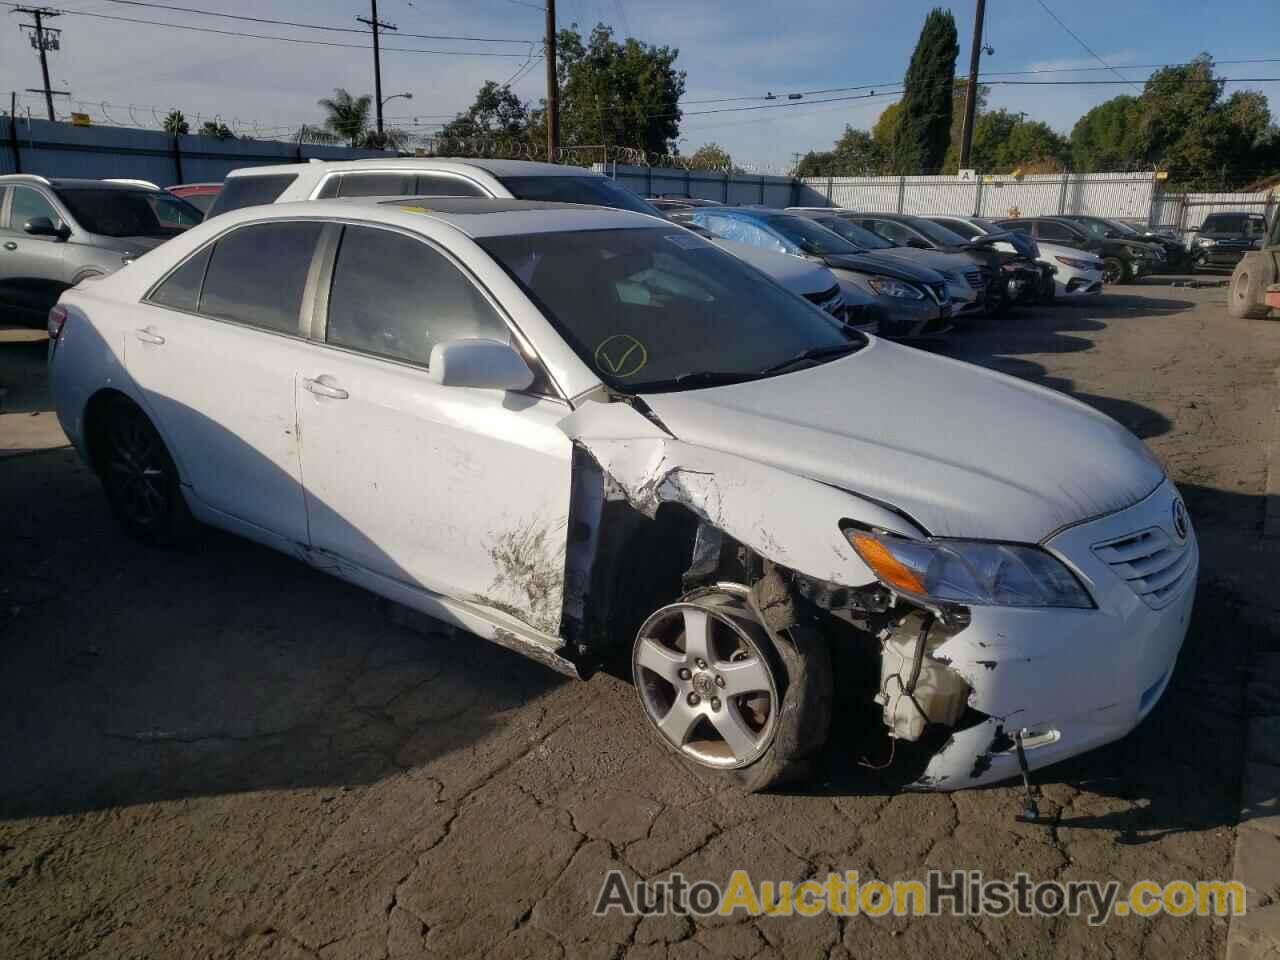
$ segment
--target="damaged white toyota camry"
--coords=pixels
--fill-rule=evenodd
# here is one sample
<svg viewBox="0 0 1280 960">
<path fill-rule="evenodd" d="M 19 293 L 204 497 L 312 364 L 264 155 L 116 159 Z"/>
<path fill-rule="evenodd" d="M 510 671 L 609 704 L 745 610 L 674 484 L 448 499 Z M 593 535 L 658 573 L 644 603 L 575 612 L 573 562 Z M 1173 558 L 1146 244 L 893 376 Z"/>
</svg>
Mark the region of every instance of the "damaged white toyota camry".
<svg viewBox="0 0 1280 960">
<path fill-rule="evenodd" d="M 933 746 L 911 778 L 916 788 L 953 789 L 1004 779 L 1116 739 L 1137 725 L 1164 692 L 1186 631 L 1199 567 L 1196 541 L 1178 491 L 1140 441 L 1107 417 L 1054 391 L 856 333 L 697 236 L 650 216 L 591 207 L 435 198 L 409 201 L 335 200 L 246 208 L 199 225 L 111 276 L 69 290 L 50 315 L 50 362 L 58 416 L 128 532 L 155 543 L 179 539 L 198 521 L 238 533 L 578 677 L 628 654 L 641 707 L 657 738 L 691 762 L 752 790 L 800 774 L 826 740 L 855 732 L 831 728 L 832 652 L 845 644 L 873 666 L 865 698 L 890 738 Z"/>
</svg>

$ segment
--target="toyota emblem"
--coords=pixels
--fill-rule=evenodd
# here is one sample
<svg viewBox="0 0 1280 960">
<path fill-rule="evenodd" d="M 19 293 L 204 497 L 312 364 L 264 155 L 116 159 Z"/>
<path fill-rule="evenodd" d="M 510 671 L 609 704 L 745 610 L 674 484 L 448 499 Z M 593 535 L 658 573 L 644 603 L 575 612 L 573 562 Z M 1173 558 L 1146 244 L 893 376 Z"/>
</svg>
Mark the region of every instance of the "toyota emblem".
<svg viewBox="0 0 1280 960">
<path fill-rule="evenodd" d="M 1172 518 L 1173 528 L 1179 540 L 1185 540 L 1189 532 L 1189 521 L 1186 509 L 1184 503 L 1179 499 L 1175 499 L 1172 506 Z"/>
</svg>

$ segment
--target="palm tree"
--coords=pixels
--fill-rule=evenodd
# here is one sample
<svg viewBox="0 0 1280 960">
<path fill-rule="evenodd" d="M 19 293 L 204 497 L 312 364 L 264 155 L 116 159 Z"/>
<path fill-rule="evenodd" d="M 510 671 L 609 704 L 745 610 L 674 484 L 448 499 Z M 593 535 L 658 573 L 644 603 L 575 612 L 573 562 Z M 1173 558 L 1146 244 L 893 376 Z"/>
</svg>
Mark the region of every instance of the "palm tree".
<svg viewBox="0 0 1280 960">
<path fill-rule="evenodd" d="M 368 94 L 354 99 L 347 90 L 338 87 L 333 98 L 324 98 L 318 101 L 319 106 L 327 111 L 325 126 L 343 138 L 352 146 L 356 146 L 364 139 L 367 128 L 372 99 Z"/>
<path fill-rule="evenodd" d="M 189 133 L 189 125 L 183 113 L 177 109 L 173 109 L 166 116 L 163 122 L 163 127 L 166 133 L 172 136 L 187 134 Z"/>
</svg>

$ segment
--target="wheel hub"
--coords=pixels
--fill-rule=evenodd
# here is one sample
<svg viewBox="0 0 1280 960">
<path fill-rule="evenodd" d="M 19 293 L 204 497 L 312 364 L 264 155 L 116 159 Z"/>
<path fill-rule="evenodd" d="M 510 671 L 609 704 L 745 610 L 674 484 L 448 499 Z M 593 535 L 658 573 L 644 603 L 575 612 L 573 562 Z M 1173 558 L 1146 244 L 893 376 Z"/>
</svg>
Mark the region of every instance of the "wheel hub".
<svg viewBox="0 0 1280 960">
<path fill-rule="evenodd" d="M 693 675 L 691 683 L 693 691 L 703 697 L 710 697 L 716 688 L 715 676 L 708 672 L 700 672 Z"/>
</svg>

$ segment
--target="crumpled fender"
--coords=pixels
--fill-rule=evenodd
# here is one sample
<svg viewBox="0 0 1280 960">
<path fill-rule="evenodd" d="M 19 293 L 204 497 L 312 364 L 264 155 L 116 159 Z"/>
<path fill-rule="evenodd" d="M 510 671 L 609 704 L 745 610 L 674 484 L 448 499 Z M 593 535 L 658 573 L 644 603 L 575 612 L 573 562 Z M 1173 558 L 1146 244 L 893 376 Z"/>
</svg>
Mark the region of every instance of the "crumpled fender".
<svg viewBox="0 0 1280 960">
<path fill-rule="evenodd" d="M 877 579 L 852 548 L 838 526 L 843 518 L 918 538 L 923 533 L 890 509 L 828 484 L 738 456 L 697 446 L 676 439 L 627 403 L 588 403 L 559 423 L 566 435 L 593 457 L 615 489 L 639 511 L 653 517 L 663 503 L 679 503 L 769 560 L 817 579 L 852 587 L 869 585 Z"/>
</svg>

